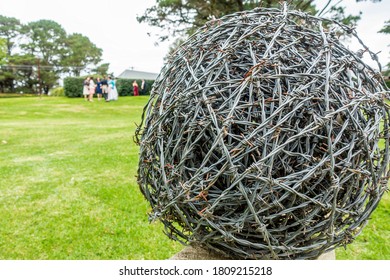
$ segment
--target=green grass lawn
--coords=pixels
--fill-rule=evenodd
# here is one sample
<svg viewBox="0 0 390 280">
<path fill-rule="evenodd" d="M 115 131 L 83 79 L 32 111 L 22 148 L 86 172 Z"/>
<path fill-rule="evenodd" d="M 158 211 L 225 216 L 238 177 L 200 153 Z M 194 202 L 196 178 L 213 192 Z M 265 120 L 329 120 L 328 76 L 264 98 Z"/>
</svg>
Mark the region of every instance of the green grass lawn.
<svg viewBox="0 0 390 280">
<path fill-rule="evenodd" d="M 0 259 L 114 259 L 165 259 L 182 249 L 181 245 L 168 239 L 163 233 L 163 229 L 160 223 L 149 223 L 147 216 L 150 207 L 142 196 L 136 183 L 136 175 L 138 160 L 138 148 L 132 141 L 135 128 L 135 123 L 139 123 L 142 109 L 148 97 L 122 97 L 116 102 L 86 102 L 80 98 L 74 99 L 55 97 L 0 98 Z M 361 235 L 345 250 L 341 248 L 337 250 L 337 259 L 390 259 L 390 197 L 388 192 Z"/>
<path fill-rule="evenodd" d="M 161 224 L 148 222 L 148 205 L 139 191 L 135 176 L 137 170 L 138 148 L 132 141 L 135 128 L 135 123 L 139 123 L 142 108 L 148 97 L 129 97 L 121 98 L 116 102 L 86 102 L 82 99 L 47 97 L 41 98 L 31 97 L 29 98 L 0 98 L 0 259 L 165 259 L 181 249 L 181 245 L 168 239 L 163 233 Z"/>
</svg>

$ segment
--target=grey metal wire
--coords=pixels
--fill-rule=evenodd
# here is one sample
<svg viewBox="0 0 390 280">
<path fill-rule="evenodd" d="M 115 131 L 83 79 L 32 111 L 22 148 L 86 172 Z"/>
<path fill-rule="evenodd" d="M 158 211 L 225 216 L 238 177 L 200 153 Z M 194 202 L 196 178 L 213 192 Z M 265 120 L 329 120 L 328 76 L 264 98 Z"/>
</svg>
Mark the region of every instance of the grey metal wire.
<svg viewBox="0 0 390 280">
<path fill-rule="evenodd" d="M 291 10 L 285 6 L 281 9 L 258 9 L 234 14 L 210 22 L 192 36 L 172 55 L 155 82 L 135 138 L 140 147 L 138 181 L 141 191 L 152 207 L 151 218 L 161 220 L 169 237 L 184 243 L 203 246 L 235 259 L 312 259 L 329 250 L 351 243 L 364 226 L 386 189 L 389 173 L 389 107 L 386 102 L 389 92 L 379 74 L 361 60 L 362 52 L 352 52 L 339 41 L 338 37 L 346 33 L 359 40 L 365 52 L 376 58 L 361 41 L 354 30 L 336 22 Z"/>
</svg>

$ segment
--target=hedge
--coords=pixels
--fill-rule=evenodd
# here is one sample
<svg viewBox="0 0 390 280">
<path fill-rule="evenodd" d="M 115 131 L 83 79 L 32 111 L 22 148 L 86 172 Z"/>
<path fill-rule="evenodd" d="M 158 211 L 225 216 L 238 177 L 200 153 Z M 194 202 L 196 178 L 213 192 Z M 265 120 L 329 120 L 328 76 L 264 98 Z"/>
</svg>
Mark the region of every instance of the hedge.
<svg viewBox="0 0 390 280">
<path fill-rule="evenodd" d="M 86 77 L 66 77 L 64 80 L 64 90 L 65 96 L 70 97 L 81 97 L 83 92 L 83 82 Z M 116 79 L 116 84 L 119 96 L 133 96 L 133 88 L 132 84 L 134 80 L 132 79 Z M 146 89 L 143 94 L 140 89 L 142 80 L 136 80 L 139 86 L 139 91 L 140 95 L 146 95 L 150 93 L 150 90 L 154 81 L 152 80 L 145 80 L 146 85 Z"/>
<path fill-rule="evenodd" d="M 83 92 L 83 82 L 85 78 L 81 77 L 66 77 L 64 80 L 64 90 L 65 96 L 70 97 L 81 97 Z"/>
<path fill-rule="evenodd" d="M 50 92 L 50 96 L 64 96 L 64 88 L 62 87 L 55 87 L 57 88 L 53 88 Z"/>
<path fill-rule="evenodd" d="M 119 96 L 131 96 L 134 94 L 133 91 L 133 85 L 134 79 L 116 79 L 116 84 Z M 139 88 L 139 94 L 142 95 L 146 95 L 150 94 L 150 91 L 153 84 L 154 80 L 145 80 L 146 86 L 145 93 L 141 92 L 141 88 L 142 80 L 136 80 L 138 84 Z"/>
</svg>

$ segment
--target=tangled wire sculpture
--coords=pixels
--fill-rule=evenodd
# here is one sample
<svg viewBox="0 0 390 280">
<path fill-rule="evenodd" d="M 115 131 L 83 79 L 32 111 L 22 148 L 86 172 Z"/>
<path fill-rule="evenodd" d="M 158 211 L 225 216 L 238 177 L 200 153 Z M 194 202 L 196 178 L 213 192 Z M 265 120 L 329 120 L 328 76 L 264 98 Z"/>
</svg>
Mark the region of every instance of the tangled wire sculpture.
<svg viewBox="0 0 390 280">
<path fill-rule="evenodd" d="M 285 6 L 280 9 L 260 9 L 232 14 L 208 23 L 194 34 L 171 56 L 155 82 L 135 137 L 140 149 L 138 180 L 141 191 L 152 207 L 151 219 L 161 220 L 169 237 L 185 244 L 205 247 L 232 259 L 314 259 L 326 252 L 350 243 L 362 229 L 387 188 L 389 152 L 389 107 L 386 103 L 389 92 L 381 76 L 361 59 L 365 52 L 377 61 L 375 55 L 361 41 L 354 30 L 336 22 L 291 10 Z M 346 34 L 359 41 L 365 51 L 352 52 L 340 43 L 339 37 Z"/>
</svg>

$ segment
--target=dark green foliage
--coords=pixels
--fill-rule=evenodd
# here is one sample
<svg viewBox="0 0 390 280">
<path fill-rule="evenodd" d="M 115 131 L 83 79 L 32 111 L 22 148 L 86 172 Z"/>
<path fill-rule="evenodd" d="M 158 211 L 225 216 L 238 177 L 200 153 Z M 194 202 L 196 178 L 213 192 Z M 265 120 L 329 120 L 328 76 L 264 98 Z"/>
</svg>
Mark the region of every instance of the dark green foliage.
<svg viewBox="0 0 390 280">
<path fill-rule="evenodd" d="M 66 77 L 64 80 L 64 92 L 65 96 L 70 97 L 81 97 L 83 92 L 83 82 L 85 78 L 83 77 Z"/>
<path fill-rule="evenodd" d="M 16 40 L 20 35 L 22 29 L 22 25 L 18 19 L 12 17 L 8 17 L 1 15 L 0 16 L 0 37 L 6 39 L 7 55 L 11 56 L 13 48 L 16 46 Z"/>
<path fill-rule="evenodd" d="M 109 73 L 109 63 L 103 63 L 99 65 L 94 69 L 93 68 L 92 72 L 96 73 L 101 76 L 105 76 L 114 75 L 111 73 Z"/>
<path fill-rule="evenodd" d="M 127 79 L 117 79 L 116 82 L 117 89 L 119 96 L 128 96 L 133 95 L 133 85 L 132 87 L 133 80 Z"/>
<path fill-rule="evenodd" d="M 387 20 L 385 23 L 384 27 L 378 32 L 380 33 L 386 34 L 390 35 L 390 20 Z M 386 68 L 388 69 L 386 70 L 384 75 L 389 76 L 390 76 L 390 62 L 388 62 Z M 387 84 L 389 88 L 389 83 L 387 83 Z"/>
<path fill-rule="evenodd" d="M 71 72 L 74 76 L 79 76 L 82 70 L 86 68 L 86 65 L 95 65 L 101 61 L 103 50 L 99 48 L 89 40 L 89 38 L 81 34 L 75 33 L 66 36 L 65 43 L 68 49 L 68 54 L 63 58 L 62 63 L 63 66 L 68 67 L 68 72 Z"/>
<path fill-rule="evenodd" d="M 380 33 L 389 34 L 390 34 L 390 20 L 387 20 L 385 23 L 384 27 L 379 31 Z"/>
<path fill-rule="evenodd" d="M 116 79 L 116 84 L 119 96 L 132 96 L 134 95 L 133 90 L 133 84 L 134 80 L 132 79 Z M 145 80 L 146 85 L 145 92 L 142 92 L 141 89 L 142 80 L 136 80 L 138 84 L 139 88 L 139 94 L 142 95 L 146 95 L 150 94 L 150 91 L 154 80 Z"/>
<path fill-rule="evenodd" d="M 25 24 L 20 23 L 18 19 L 0 15 L 0 64 L 2 64 L 0 71 L 0 92 L 22 92 L 39 93 L 46 89 L 51 89 L 57 86 L 57 82 L 63 74 L 70 73 L 75 76 L 79 76 L 86 68 L 93 67 L 101 61 L 102 50 L 90 41 L 89 38 L 81 34 L 75 33 L 68 35 L 63 27 L 58 23 L 52 20 L 43 19 Z M 108 72 L 108 63 L 102 65 L 106 67 Z"/>
<path fill-rule="evenodd" d="M 64 96 L 64 88 L 62 87 L 57 87 L 53 89 L 52 89 L 50 93 L 51 96 Z"/>
<path fill-rule="evenodd" d="M 153 6 L 145 10 L 143 15 L 137 16 L 137 20 L 141 23 L 146 23 L 151 26 L 161 28 L 160 32 L 156 34 L 161 41 L 167 40 L 171 37 L 186 37 L 192 34 L 199 28 L 212 18 L 220 18 L 225 15 L 240 11 L 251 10 L 258 7 L 267 8 L 279 8 L 282 1 L 276 0 L 268 0 L 264 1 L 260 0 L 195 0 L 182 1 L 172 0 L 160 0 Z M 337 3 L 330 1 L 298 0 L 289 0 L 288 3 L 291 8 L 309 13 L 313 15 L 322 10 L 329 17 L 341 21 L 345 24 L 355 24 L 360 19 L 360 15 L 347 15 L 344 6 L 337 5 L 344 1 L 341 0 Z M 380 2 L 380 0 L 373 0 L 370 2 Z M 317 5 L 315 2 L 324 2 Z M 358 2 L 365 0 L 356 0 Z"/>
</svg>

